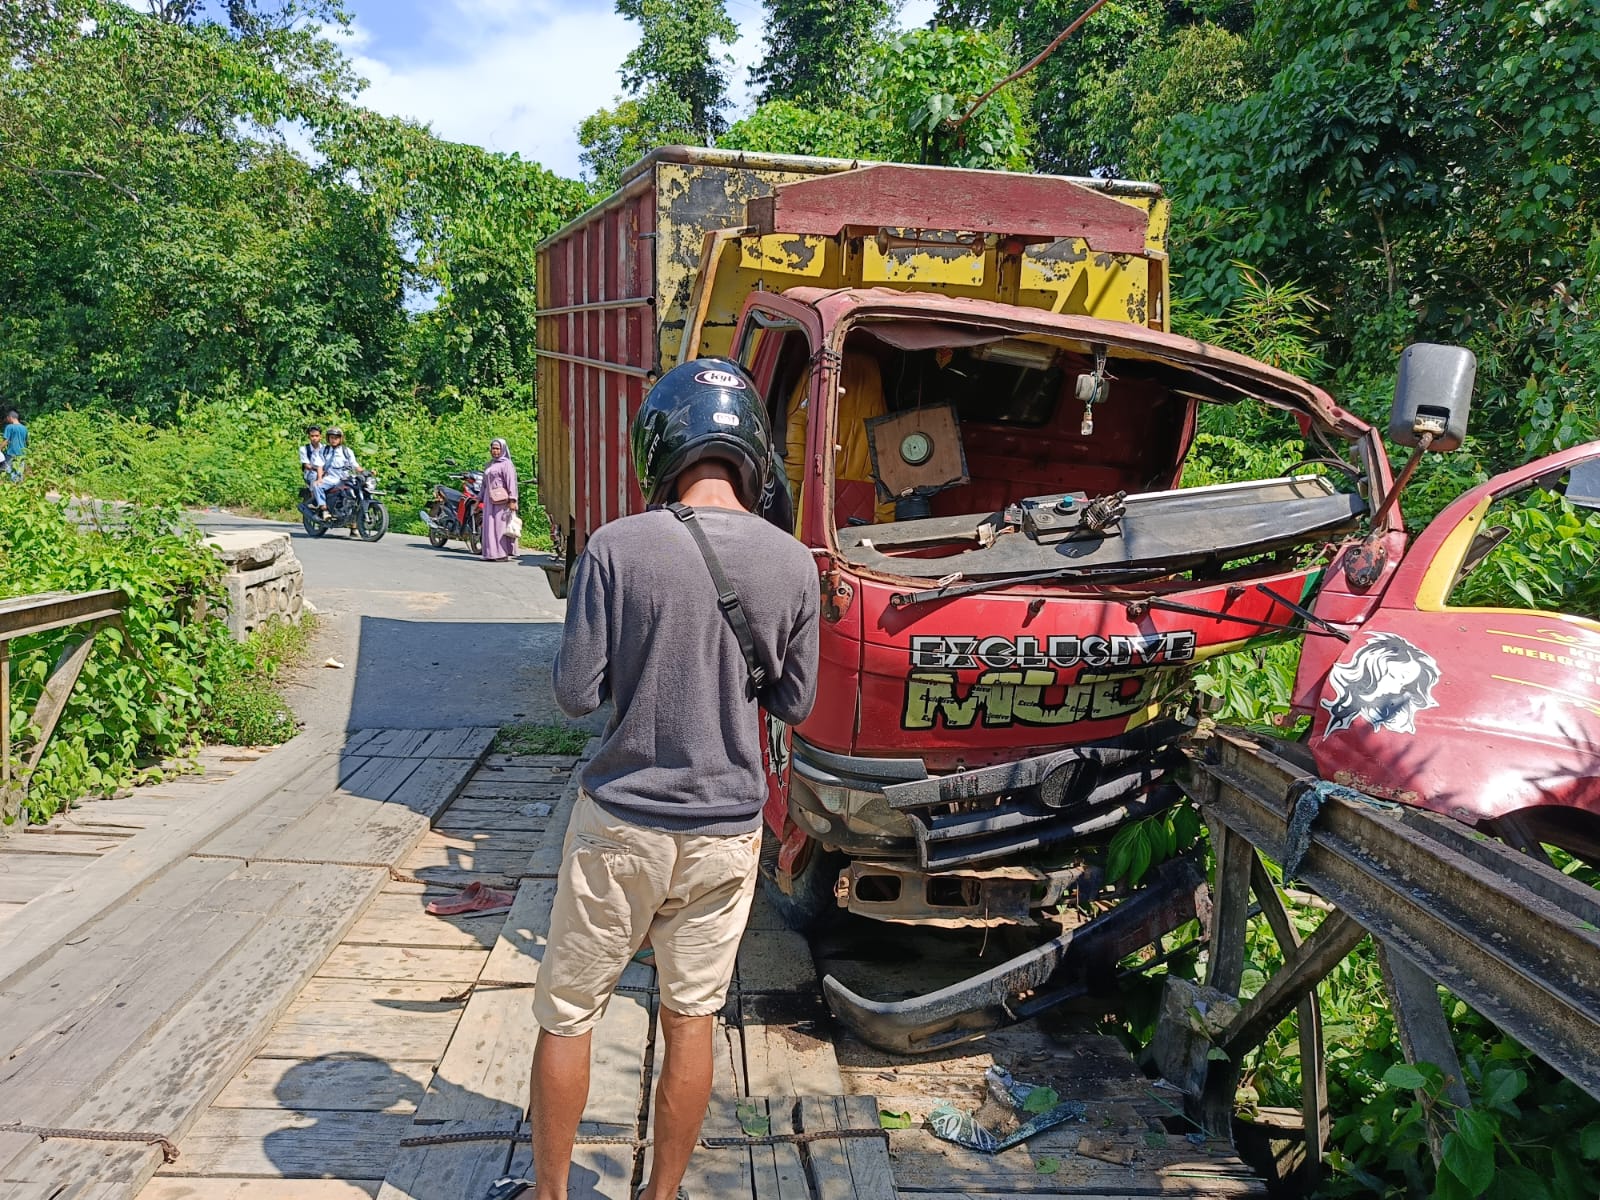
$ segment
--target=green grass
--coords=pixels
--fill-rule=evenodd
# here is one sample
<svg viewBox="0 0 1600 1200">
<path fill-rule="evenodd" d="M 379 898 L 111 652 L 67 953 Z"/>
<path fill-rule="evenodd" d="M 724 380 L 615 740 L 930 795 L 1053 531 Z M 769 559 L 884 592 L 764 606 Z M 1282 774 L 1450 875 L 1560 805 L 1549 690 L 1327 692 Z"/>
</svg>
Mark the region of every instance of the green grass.
<svg viewBox="0 0 1600 1200">
<path fill-rule="evenodd" d="M 297 624 L 273 619 L 256 631 L 237 649 L 237 669 L 221 675 L 201 733 L 206 742 L 234 745 L 264 745 L 280 743 L 293 736 L 298 722 L 278 689 L 278 672 L 301 663 L 308 653 L 316 632 L 316 617 L 308 614 Z"/>
<path fill-rule="evenodd" d="M 589 739 L 594 735 L 588 730 L 556 724 L 517 723 L 501 727 L 491 747 L 491 752 L 506 754 L 544 754 L 574 756 L 581 754 Z"/>
</svg>

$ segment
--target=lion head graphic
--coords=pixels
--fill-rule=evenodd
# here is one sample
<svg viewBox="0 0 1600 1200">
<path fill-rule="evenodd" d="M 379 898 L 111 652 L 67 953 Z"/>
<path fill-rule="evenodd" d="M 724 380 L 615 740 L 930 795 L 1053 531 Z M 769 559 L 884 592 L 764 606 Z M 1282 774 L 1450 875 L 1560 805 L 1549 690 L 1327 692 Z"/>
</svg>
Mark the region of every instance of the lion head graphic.
<svg viewBox="0 0 1600 1200">
<path fill-rule="evenodd" d="M 1416 712 L 1439 706 L 1432 693 L 1441 675 L 1435 659 L 1402 637 L 1387 633 L 1370 634 L 1366 643 L 1357 650 L 1348 663 L 1336 664 L 1328 674 L 1332 697 L 1321 701 L 1332 717 L 1326 732 L 1332 734 L 1351 727 L 1358 716 L 1365 719 L 1374 730 L 1382 728 L 1414 735 Z"/>
</svg>

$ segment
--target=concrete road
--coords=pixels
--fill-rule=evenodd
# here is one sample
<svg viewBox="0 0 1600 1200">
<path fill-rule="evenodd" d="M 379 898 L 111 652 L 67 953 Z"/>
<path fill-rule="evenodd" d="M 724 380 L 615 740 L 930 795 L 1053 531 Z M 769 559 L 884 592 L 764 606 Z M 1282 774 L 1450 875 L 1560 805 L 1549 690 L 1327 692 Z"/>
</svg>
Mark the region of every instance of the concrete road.
<svg viewBox="0 0 1600 1200">
<path fill-rule="evenodd" d="M 428 728 L 530 721 L 564 721 L 551 694 L 550 667 L 560 638 L 565 604 L 554 598 L 539 564 L 545 556 L 528 551 L 514 564 L 490 564 L 468 554 L 458 541 L 436 550 L 421 538 L 394 533 L 371 545 L 339 531 L 311 539 L 300 526 L 218 513 L 195 513 L 196 521 L 204 530 L 269 529 L 290 534 L 294 551 L 304 565 L 305 595 L 317 608 L 321 630 L 311 663 L 290 681 L 289 700 L 310 730 L 336 730 L 378 727 Z M 343 670 L 320 666 L 329 657 L 343 663 Z M 584 724 L 600 729 L 599 716 Z"/>
</svg>

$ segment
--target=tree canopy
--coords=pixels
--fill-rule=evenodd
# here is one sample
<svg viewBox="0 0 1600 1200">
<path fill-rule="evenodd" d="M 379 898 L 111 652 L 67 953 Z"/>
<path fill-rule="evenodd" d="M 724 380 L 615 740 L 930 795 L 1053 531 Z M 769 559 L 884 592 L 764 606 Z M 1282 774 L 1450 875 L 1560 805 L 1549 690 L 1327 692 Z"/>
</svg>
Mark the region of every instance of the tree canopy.
<svg viewBox="0 0 1600 1200">
<path fill-rule="evenodd" d="M 844 95 L 859 91 L 865 80 L 864 67 L 876 44 L 886 35 L 894 6 L 887 0 L 764 0 L 766 15 L 763 58 L 750 72 L 750 81 L 762 103 L 778 100 L 826 105 Z"/>
<path fill-rule="evenodd" d="M 510 385 L 530 373 L 532 346 L 532 246 L 539 236 L 587 201 L 587 190 L 521 160 L 443 141 L 421 127 L 361 110 L 350 65 L 317 22 L 342 19 L 334 4 L 236 0 L 215 17 L 195 2 L 152 2 L 148 14 L 102 0 L 25 0 L 0 12 L 0 258 L 0 395 L 29 408 L 108 401 L 158 415 L 175 412 L 183 397 L 254 389 L 311 390 L 339 404 L 370 405 L 390 396 Z M 286 140 L 287 129 L 302 129 L 316 153 L 304 158 Z"/>
</svg>

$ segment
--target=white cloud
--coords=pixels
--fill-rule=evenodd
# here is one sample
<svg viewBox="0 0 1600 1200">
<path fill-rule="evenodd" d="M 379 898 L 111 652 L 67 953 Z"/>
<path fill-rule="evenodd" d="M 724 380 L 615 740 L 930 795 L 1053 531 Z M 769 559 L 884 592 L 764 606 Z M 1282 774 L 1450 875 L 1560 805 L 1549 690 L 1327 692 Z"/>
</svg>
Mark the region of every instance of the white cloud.
<svg viewBox="0 0 1600 1200">
<path fill-rule="evenodd" d="M 360 102 L 381 112 L 426 121 L 440 136 L 505 152 L 515 151 L 560 173 L 574 177 L 580 168 L 575 128 L 585 116 L 611 101 L 618 89 L 617 68 L 636 38 L 634 27 L 608 9 L 519 4 L 509 0 L 453 0 L 434 9 L 434 23 L 408 55 L 387 61 L 359 42 L 351 56 L 358 72 L 370 82 Z"/>
<path fill-rule="evenodd" d="M 358 72 L 370 82 L 360 102 L 380 112 L 422 120 L 447 139 L 479 144 L 493 150 L 518 153 L 564 175 L 577 176 L 580 166 L 576 129 L 582 119 L 600 107 L 610 105 L 622 88 L 616 72 L 638 38 L 638 27 L 616 15 L 609 0 L 440 0 L 425 7 L 427 28 L 404 50 L 383 48 L 360 23 L 360 4 L 345 46 Z M 749 106 L 748 69 L 761 57 L 763 8 L 758 0 L 725 0 L 742 36 L 729 50 L 733 57 L 730 97 L 736 112 Z M 906 0 L 899 17 L 903 26 L 924 24 L 932 14 L 936 0 Z"/>
</svg>

